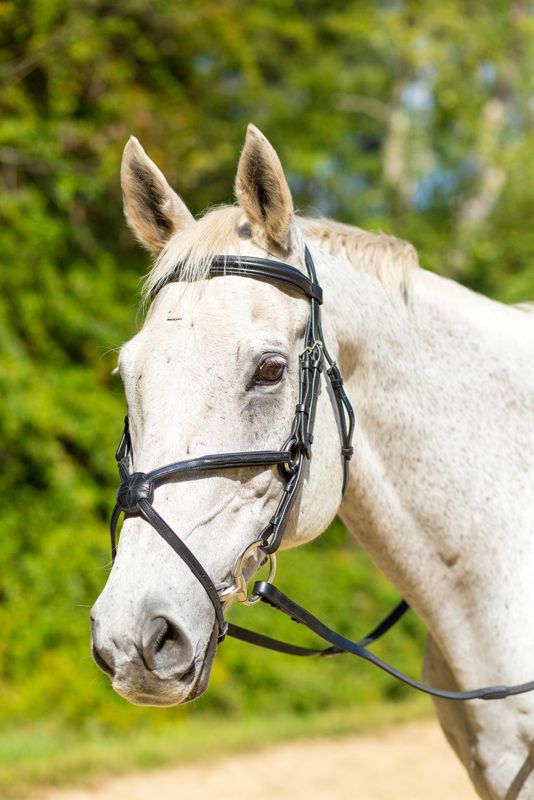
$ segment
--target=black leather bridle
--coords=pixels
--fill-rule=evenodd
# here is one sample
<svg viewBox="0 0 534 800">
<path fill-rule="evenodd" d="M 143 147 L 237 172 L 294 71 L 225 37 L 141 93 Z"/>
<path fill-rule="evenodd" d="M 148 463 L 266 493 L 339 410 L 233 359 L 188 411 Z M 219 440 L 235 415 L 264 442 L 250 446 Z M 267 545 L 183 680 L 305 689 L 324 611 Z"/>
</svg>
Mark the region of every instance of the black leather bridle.
<svg viewBox="0 0 534 800">
<path fill-rule="evenodd" d="M 322 294 L 311 253 L 305 247 L 306 275 L 290 265 L 268 259 L 231 255 L 213 257 L 207 278 L 230 275 L 265 281 L 295 290 L 309 298 L 310 310 L 305 336 L 305 348 L 300 356 L 299 395 L 289 437 L 280 451 L 258 451 L 217 454 L 176 462 L 145 473 L 128 471 L 133 455 L 127 416 L 116 456 L 121 481 L 111 519 L 111 544 L 113 561 L 116 554 L 116 531 L 120 515 L 141 517 L 169 544 L 203 586 L 214 608 L 220 642 L 227 635 L 258 646 L 296 656 L 326 656 L 349 652 L 366 660 L 413 688 L 436 697 L 453 700 L 498 699 L 534 690 L 534 681 L 514 686 L 491 686 L 468 691 L 450 691 L 427 686 L 405 675 L 369 651 L 366 646 L 381 637 L 403 616 L 409 607 L 403 599 L 385 619 L 364 638 L 355 642 L 336 633 L 302 607 L 291 600 L 271 583 L 273 567 L 268 581 L 257 581 L 249 598 L 242 565 L 256 548 L 274 565 L 274 554 L 281 544 L 291 511 L 301 490 L 305 472 L 312 455 L 313 431 L 321 374 L 326 361 L 326 373 L 336 405 L 340 433 L 343 470 L 342 495 L 347 488 L 350 462 L 353 452 L 354 412 L 345 391 L 339 368 L 329 353 L 324 340 L 320 312 Z M 191 479 L 207 471 L 242 468 L 257 468 L 276 466 L 282 481 L 282 495 L 274 514 L 259 536 L 239 557 L 233 574 L 234 584 L 223 589 L 218 589 L 198 559 L 153 507 L 155 489 L 177 478 Z M 280 610 L 315 633 L 330 645 L 321 649 L 308 648 L 281 641 L 227 622 L 224 618 L 224 606 L 232 598 L 251 604 L 262 601 Z M 156 287 L 151 299 L 167 284 L 181 279 L 179 264 L 175 271 Z"/>
</svg>

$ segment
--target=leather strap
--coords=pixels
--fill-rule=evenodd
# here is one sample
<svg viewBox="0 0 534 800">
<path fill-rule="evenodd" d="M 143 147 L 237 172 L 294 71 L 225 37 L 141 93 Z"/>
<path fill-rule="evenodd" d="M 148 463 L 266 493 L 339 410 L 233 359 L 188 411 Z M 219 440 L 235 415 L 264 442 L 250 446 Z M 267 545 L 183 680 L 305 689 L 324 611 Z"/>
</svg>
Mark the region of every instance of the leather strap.
<svg viewBox="0 0 534 800">
<path fill-rule="evenodd" d="M 224 469 L 232 469 L 250 467 L 256 467 L 287 464 L 292 455 L 286 450 L 282 451 L 256 451 L 208 455 L 194 459 L 176 462 L 154 470 L 148 474 L 156 487 L 168 482 L 170 478 L 183 476 L 192 477 L 201 472 Z"/>
<path fill-rule="evenodd" d="M 281 283 L 291 287 L 321 304 L 323 299 L 322 289 L 316 279 L 312 280 L 306 275 L 293 266 L 277 261 L 249 256 L 229 255 L 219 255 L 212 259 L 208 277 L 213 277 L 229 275 L 252 278 L 263 281 Z M 182 281 L 181 274 L 182 265 L 178 264 L 170 275 L 162 282 L 156 286 L 151 295 L 152 300 L 163 287 L 172 282 Z"/>
<path fill-rule="evenodd" d="M 343 651 L 364 659 L 402 682 L 419 691 L 432 696 L 455 701 L 461 701 L 478 699 L 485 700 L 496 700 L 534 690 L 534 681 L 511 686 L 489 686 L 467 691 L 450 691 L 429 686 L 409 677 L 372 653 L 360 642 L 353 642 L 330 628 L 301 606 L 294 602 L 274 586 L 266 581 L 255 582 L 253 590 L 253 595 L 259 596 L 263 601 L 286 614 L 295 622 L 302 624 L 322 639 L 338 650 Z M 398 619 L 403 615 L 399 614 Z"/>
<path fill-rule="evenodd" d="M 312 648 L 300 646 L 270 637 L 260 633 L 229 623 L 227 631 L 227 635 L 231 637 L 253 645 L 285 654 L 304 657 L 315 656 L 326 657 L 346 653 L 345 649 L 333 645 L 326 648 Z M 363 647 L 379 639 L 405 614 L 410 606 L 402 599 L 397 606 L 366 636 L 358 640 L 358 644 Z"/>
</svg>

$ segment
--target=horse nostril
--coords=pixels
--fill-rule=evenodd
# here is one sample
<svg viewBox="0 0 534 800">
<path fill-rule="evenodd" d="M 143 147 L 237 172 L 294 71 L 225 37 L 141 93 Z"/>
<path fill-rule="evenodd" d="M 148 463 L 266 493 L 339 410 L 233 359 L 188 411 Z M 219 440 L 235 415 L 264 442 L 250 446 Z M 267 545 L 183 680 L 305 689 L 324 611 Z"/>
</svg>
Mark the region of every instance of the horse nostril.
<svg viewBox="0 0 534 800">
<path fill-rule="evenodd" d="M 167 645 L 171 642 L 178 641 L 179 637 L 177 629 L 166 620 L 161 617 L 161 631 L 157 634 L 153 644 L 153 650 L 154 654 L 158 653 Z"/>
<path fill-rule="evenodd" d="M 114 676 L 114 666 L 110 663 L 111 659 L 107 660 L 99 649 L 93 643 L 92 650 L 93 658 L 99 668 L 104 672 L 113 678 Z"/>
<path fill-rule="evenodd" d="M 163 617 L 159 616 L 150 620 L 144 633 L 142 651 L 143 660 L 148 670 L 175 676 L 180 677 L 190 669 L 193 656 L 192 647 L 187 637 L 176 624 Z"/>
</svg>

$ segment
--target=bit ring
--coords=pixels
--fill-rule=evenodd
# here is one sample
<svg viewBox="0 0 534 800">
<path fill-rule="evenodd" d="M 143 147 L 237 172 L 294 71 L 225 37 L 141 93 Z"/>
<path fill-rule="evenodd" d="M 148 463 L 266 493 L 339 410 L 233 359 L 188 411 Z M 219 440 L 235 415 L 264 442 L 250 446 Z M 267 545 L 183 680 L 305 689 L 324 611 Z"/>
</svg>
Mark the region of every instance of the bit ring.
<svg viewBox="0 0 534 800">
<path fill-rule="evenodd" d="M 239 556 L 236 561 L 233 574 L 233 583 L 219 593 L 221 602 L 227 602 L 231 600 L 236 600 L 246 605 L 254 605 L 262 599 L 258 596 L 253 594 L 249 596 L 247 580 L 243 574 L 243 568 L 244 564 L 250 555 L 257 549 L 261 549 L 265 543 L 263 539 L 259 538 L 247 546 Z M 269 569 L 268 582 L 272 582 L 276 573 L 276 558 L 275 554 L 266 554 L 269 564 Z"/>
</svg>

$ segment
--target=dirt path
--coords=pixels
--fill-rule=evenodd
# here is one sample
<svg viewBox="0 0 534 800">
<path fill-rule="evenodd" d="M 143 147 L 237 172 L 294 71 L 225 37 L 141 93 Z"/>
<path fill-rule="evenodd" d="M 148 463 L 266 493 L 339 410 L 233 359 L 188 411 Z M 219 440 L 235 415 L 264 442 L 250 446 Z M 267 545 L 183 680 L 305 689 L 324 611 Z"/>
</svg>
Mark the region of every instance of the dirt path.
<svg viewBox="0 0 534 800">
<path fill-rule="evenodd" d="M 148 773 L 137 773 L 110 780 L 95 788 L 56 790 L 39 795 L 36 800 L 171 800 L 218 800 L 222 797 L 253 797 L 258 800 L 404 800 L 476 800 L 476 796 L 459 764 L 446 744 L 443 736 L 435 722 L 425 721 L 381 729 L 374 733 L 341 738 L 286 743 L 252 753 L 227 756 L 212 762 L 163 769 Z"/>
</svg>

